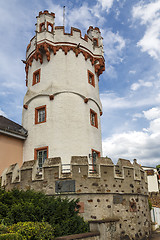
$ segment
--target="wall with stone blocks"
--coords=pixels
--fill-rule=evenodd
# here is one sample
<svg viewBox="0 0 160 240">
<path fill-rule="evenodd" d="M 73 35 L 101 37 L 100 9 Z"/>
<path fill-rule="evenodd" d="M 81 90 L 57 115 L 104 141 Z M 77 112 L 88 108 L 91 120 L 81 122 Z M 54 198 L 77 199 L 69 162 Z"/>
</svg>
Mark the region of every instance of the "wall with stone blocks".
<svg viewBox="0 0 160 240">
<path fill-rule="evenodd" d="M 97 159 L 97 163 L 93 171 L 89 171 L 88 161 L 87 157 L 72 157 L 71 162 L 71 171 L 68 173 L 62 173 L 61 159 L 59 158 L 46 159 L 41 173 L 37 172 L 37 161 L 25 161 L 19 170 L 17 165 L 11 165 L 8 169 L 2 176 L 2 186 L 9 190 L 15 187 L 26 190 L 30 188 L 38 191 L 42 191 L 48 195 L 53 195 L 65 197 L 67 196 L 71 199 L 75 199 L 79 198 L 80 202 L 79 204 L 80 208 L 79 211 L 86 221 L 91 221 L 104 220 L 118 218 L 118 223 L 116 223 L 116 232 L 122 237 L 127 236 L 131 239 L 140 239 L 149 235 L 150 231 L 150 213 L 148 205 L 148 192 L 146 175 L 144 171 L 135 161 L 132 165 L 129 160 L 119 159 L 116 166 L 109 158 L 101 158 Z"/>
</svg>

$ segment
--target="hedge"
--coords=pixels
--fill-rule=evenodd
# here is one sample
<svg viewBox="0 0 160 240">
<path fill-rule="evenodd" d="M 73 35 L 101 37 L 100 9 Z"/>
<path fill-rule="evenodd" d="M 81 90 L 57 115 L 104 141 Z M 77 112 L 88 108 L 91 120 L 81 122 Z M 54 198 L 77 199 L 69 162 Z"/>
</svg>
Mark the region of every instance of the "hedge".
<svg viewBox="0 0 160 240">
<path fill-rule="evenodd" d="M 23 238 L 23 236 L 22 236 L 17 233 L 7 233 L 5 234 L 0 234 L 0 240 L 25 240 L 27 239 Z"/>
<path fill-rule="evenodd" d="M 47 196 L 40 192 L 35 192 L 30 190 L 24 191 L 20 191 L 16 189 L 7 192 L 4 190 L 0 189 L 0 223 L 3 222 L 3 224 L 8 226 L 11 225 L 16 224 L 19 222 L 46 222 L 50 224 L 54 230 L 54 235 L 58 237 L 59 236 L 82 233 L 89 231 L 88 223 L 84 222 L 83 218 L 79 216 L 77 206 L 78 200 L 69 200 L 68 198 L 62 199 L 61 197 Z"/>
</svg>

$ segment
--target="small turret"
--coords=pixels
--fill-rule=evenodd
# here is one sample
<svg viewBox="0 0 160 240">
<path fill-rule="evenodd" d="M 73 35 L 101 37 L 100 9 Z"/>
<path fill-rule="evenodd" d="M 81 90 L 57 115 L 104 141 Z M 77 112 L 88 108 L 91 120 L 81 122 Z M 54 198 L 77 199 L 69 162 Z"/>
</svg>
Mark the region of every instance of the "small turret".
<svg viewBox="0 0 160 240">
<path fill-rule="evenodd" d="M 93 28 L 93 26 L 90 26 L 88 30 L 87 31 L 88 36 L 93 42 L 93 48 L 101 48 L 102 54 L 103 56 L 103 44 L 102 39 L 103 39 L 101 35 L 101 33 L 98 27 Z"/>
<path fill-rule="evenodd" d="M 39 16 L 37 16 L 36 32 L 38 33 L 46 31 L 53 32 L 54 32 L 54 24 L 55 14 L 51 12 L 50 14 L 46 9 L 44 12 L 39 12 Z"/>
</svg>

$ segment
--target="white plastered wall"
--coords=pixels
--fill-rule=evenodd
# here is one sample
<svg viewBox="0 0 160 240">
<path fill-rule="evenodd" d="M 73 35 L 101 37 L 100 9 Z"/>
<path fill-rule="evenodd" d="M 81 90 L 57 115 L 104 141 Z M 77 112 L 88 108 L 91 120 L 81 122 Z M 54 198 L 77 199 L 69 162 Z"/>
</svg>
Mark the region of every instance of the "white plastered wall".
<svg viewBox="0 0 160 240">
<path fill-rule="evenodd" d="M 39 61 L 34 60 L 31 67 L 29 68 L 28 83 L 28 90 L 24 99 L 24 104 L 28 104 L 28 109 L 23 109 L 23 125 L 28 131 L 28 137 L 24 145 L 24 156 L 23 160 L 26 161 L 34 159 L 34 149 L 48 146 L 48 157 L 61 157 L 63 162 L 69 164 L 72 156 L 88 156 L 92 148 L 102 153 L 101 138 L 100 113 L 101 107 L 99 96 L 98 77 L 95 75 L 95 87 L 88 83 L 88 70 L 95 74 L 95 71 L 89 59 L 85 61 L 84 56 L 80 53 L 77 58 L 71 50 L 66 56 L 63 51 L 59 50 L 56 55 L 51 54 L 50 62 L 44 57 L 42 65 Z M 35 108 L 46 104 L 47 114 L 46 123 L 35 124 Z M 97 114 L 98 118 L 98 128 L 91 126 L 90 119 L 90 109 L 94 110 Z M 41 69 L 40 83 L 38 83 L 32 86 L 33 72 L 38 69 Z M 54 100 L 50 101 L 49 96 L 49 95 L 55 94 Z M 84 97 L 89 98 L 88 103 L 84 103 Z"/>
<path fill-rule="evenodd" d="M 69 93 L 62 93 L 55 96 L 54 100 L 51 101 L 48 96 L 38 97 L 31 101 L 27 110 L 25 110 L 25 119 L 24 124 L 30 129 L 28 138 L 25 143 L 24 148 L 24 161 L 34 159 L 34 148 L 39 148 L 47 146 L 49 150 L 48 157 L 61 157 L 64 164 L 65 163 L 70 163 L 71 156 L 86 156 L 90 153 L 92 148 L 98 151 L 102 152 L 101 139 L 101 134 L 100 117 L 98 113 L 98 129 L 90 124 L 90 108 L 97 112 L 98 112 L 98 107 L 93 101 L 89 101 L 86 105 L 81 97 L 75 94 Z M 38 124 L 35 124 L 35 117 L 34 110 L 36 107 L 46 105 L 46 122 Z"/>
</svg>

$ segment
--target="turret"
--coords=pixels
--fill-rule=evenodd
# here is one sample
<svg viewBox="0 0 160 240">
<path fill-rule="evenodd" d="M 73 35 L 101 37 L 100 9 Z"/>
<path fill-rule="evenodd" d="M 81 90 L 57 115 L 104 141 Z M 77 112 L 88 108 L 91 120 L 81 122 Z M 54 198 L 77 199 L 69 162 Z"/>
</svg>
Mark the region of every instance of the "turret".
<svg viewBox="0 0 160 240">
<path fill-rule="evenodd" d="M 36 28 L 36 34 L 31 40 L 27 48 L 26 57 L 26 79 L 27 91 L 24 100 L 24 106 L 22 120 L 23 125 L 28 131 L 28 137 L 24 145 L 24 161 L 39 159 L 39 166 L 41 167 L 45 158 L 62 157 L 62 164 L 69 164 L 72 156 L 90 156 L 90 164 L 93 160 L 93 155 L 102 155 L 101 127 L 100 118 L 102 114 L 102 108 L 99 96 L 99 76 L 105 69 L 105 65 L 103 55 L 103 47 L 101 34 L 99 29 L 90 27 L 87 33 L 83 38 L 79 29 L 71 27 L 71 33 L 65 33 L 64 27 L 54 27 L 55 14 L 45 11 L 38 14 Z"/>
</svg>

